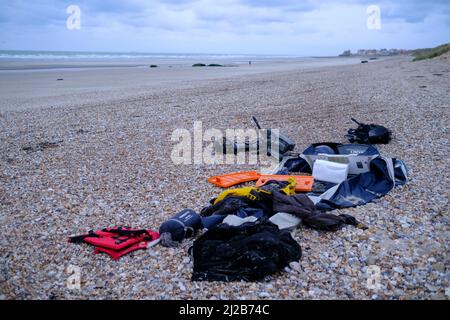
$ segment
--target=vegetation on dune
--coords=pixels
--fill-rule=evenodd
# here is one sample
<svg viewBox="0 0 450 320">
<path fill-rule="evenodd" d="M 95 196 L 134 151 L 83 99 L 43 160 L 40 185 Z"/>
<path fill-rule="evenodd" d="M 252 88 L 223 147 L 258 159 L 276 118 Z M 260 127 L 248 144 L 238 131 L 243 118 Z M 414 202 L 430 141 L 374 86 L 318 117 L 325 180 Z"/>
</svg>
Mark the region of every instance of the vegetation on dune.
<svg viewBox="0 0 450 320">
<path fill-rule="evenodd" d="M 434 58 L 450 51 L 450 43 L 448 43 L 432 48 L 420 49 L 414 50 L 413 54 L 415 57 L 412 61 L 417 61 L 421 60 Z"/>
<path fill-rule="evenodd" d="M 193 67 L 205 67 L 206 65 L 207 64 L 200 63 L 196 63 L 191 66 Z"/>
</svg>

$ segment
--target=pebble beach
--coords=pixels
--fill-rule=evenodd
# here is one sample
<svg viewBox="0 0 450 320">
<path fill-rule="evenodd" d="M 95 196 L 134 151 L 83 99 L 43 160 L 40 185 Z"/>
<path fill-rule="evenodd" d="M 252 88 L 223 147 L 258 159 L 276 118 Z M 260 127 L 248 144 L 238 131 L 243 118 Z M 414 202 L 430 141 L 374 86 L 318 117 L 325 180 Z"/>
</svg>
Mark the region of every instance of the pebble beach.
<svg viewBox="0 0 450 320">
<path fill-rule="evenodd" d="M 71 82 L 71 75 L 52 71 L 37 79 L 39 85 L 32 92 L 18 74 L 0 74 L 0 82 L 10 84 L 0 92 L 0 299 L 445 299 L 450 299 L 449 276 L 449 187 L 450 55 L 433 59 L 414 62 L 410 56 L 393 57 L 361 63 L 327 66 L 268 68 L 260 72 L 227 74 L 208 78 L 197 76 L 188 81 L 125 87 L 82 89 L 73 83 L 73 90 L 57 88 Z M 202 121 L 204 129 L 253 128 L 252 115 L 265 127 L 277 128 L 297 143 L 295 151 L 300 152 L 312 143 L 329 141 L 345 143 L 347 130 L 355 126 L 349 118 L 383 125 L 393 130 L 393 140 L 390 144 L 377 146 L 382 155 L 402 159 L 409 168 L 410 181 L 382 198 L 363 206 L 332 212 L 350 214 L 369 227 L 366 231 L 347 226 L 336 232 L 320 232 L 300 226 L 293 235 L 302 248 L 302 258 L 279 273 L 258 282 L 191 282 L 192 262 L 187 251 L 193 240 L 186 241 L 178 248 L 155 247 L 134 252 L 115 261 L 102 254 L 94 255 L 92 246 L 67 243 L 68 237 L 84 233 L 89 230 L 120 225 L 158 230 L 160 224 L 184 208 L 190 208 L 198 212 L 223 190 L 207 182 L 208 177 L 231 172 L 258 169 L 255 165 L 174 164 L 171 159 L 173 130 L 183 128 L 192 131 L 194 121 Z M 76 289 L 67 287 L 68 269 L 74 266 L 80 269 L 81 287 Z M 127 82 L 126 68 L 112 71 Z M 376 287 L 372 286 L 373 270 L 379 270 Z M 35 94 L 41 85 L 46 94 Z"/>
</svg>

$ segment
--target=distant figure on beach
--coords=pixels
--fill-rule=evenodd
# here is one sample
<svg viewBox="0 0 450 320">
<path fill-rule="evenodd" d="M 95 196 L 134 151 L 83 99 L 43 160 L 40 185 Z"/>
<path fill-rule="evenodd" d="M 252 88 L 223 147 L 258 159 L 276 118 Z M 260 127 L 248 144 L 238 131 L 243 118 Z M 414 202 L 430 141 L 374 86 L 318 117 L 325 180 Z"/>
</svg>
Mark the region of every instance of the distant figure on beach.
<svg viewBox="0 0 450 320">
<path fill-rule="evenodd" d="M 249 61 L 249 65 L 251 65 L 251 61 Z"/>
</svg>

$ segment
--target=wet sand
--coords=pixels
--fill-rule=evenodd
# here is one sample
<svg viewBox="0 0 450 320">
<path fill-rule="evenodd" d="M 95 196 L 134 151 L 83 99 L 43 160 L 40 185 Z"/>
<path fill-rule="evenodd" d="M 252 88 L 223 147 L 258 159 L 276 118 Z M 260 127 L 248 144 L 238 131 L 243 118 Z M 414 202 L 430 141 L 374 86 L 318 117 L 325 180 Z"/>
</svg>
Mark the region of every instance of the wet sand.
<svg viewBox="0 0 450 320">
<path fill-rule="evenodd" d="M 237 77 L 241 76 L 292 70 L 305 70 L 310 68 L 360 63 L 358 58 L 305 58 L 303 59 L 290 59 L 275 61 L 266 61 L 254 62 L 250 65 L 246 63 L 235 63 L 231 61 L 221 61 L 225 67 L 191 67 L 196 61 L 158 61 L 158 68 L 150 68 L 151 60 L 137 60 L 132 62 L 121 60 L 111 60 L 107 62 L 91 61 L 74 61 L 63 64 L 60 60 L 42 61 L 36 61 L 32 60 L 8 62 L 0 60 L 0 95 L 1 99 L 0 110 L 5 109 L 10 110 L 52 105 L 66 106 L 81 103 L 104 102 L 111 100 L 156 92 L 170 88 L 188 88 L 207 83 L 211 80 Z M 8 68 L 14 70 L 1 70 Z"/>
</svg>

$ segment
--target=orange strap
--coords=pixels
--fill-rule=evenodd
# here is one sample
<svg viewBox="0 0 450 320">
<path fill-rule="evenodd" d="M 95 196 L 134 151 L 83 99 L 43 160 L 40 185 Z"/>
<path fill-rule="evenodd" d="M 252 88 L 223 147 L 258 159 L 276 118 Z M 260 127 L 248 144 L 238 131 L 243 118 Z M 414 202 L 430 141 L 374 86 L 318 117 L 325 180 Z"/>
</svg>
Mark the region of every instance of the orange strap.
<svg viewBox="0 0 450 320">
<path fill-rule="evenodd" d="M 256 184 L 257 188 L 258 187 L 263 185 L 270 180 L 285 181 L 286 181 L 290 178 L 294 178 L 296 180 L 296 184 L 295 191 L 302 192 L 309 192 L 311 191 L 314 180 L 313 176 L 291 175 L 274 175 L 262 174 Z"/>
<path fill-rule="evenodd" d="M 210 177 L 207 181 L 215 185 L 220 187 L 227 188 L 235 185 L 238 184 L 250 181 L 255 181 L 259 179 L 261 175 L 255 171 L 250 171 L 246 172 L 239 172 L 226 174 L 212 177 Z"/>
</svg>

